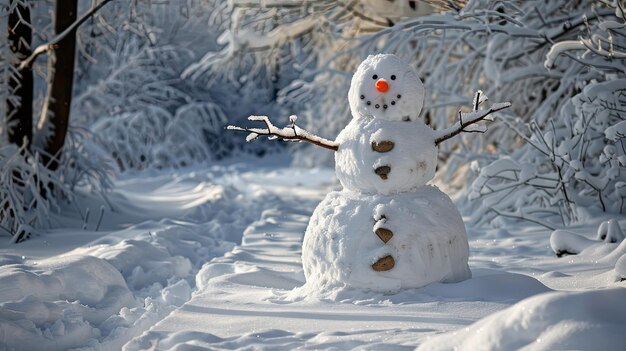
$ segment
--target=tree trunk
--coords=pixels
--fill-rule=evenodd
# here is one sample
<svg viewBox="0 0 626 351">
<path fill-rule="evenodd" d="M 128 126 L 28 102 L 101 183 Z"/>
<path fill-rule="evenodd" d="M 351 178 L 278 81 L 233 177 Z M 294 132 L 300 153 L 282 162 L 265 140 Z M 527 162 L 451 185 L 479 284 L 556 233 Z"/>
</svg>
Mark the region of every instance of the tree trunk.
<svg viewBox="0 0 626 351">
<path fill-rule="evenodd" d="M 74 71 L 76 36 L 74 31 L 59 41 L 57 47 L 48 53 L 48 71 L 49 77 L 47 93 L 38 126 L 39 133 L 43 133 L 44 139 L 44 150 L 48 155 L 44 155 L 44 160 L 51 170 L 56 170 L 59 166 L 58 162 L 62 155 L 62 151 L 68 128 L 71 105 Z M 53 23 L 55 35 L 59 34 L 77 20 L 77 0 L 56 0 Z"/>
<path fill-rule="evenodd" d="M 25 142 L 29 148 L 33 133 L 32 107 L 33 97 L 33 71 L 29 68 L 19 69 L 19 62 L 30 55 L 30 47 L 32 40 L 32 31 L 30 25 L 30 10 L 27 5 L 17 4 L 14 9 L 9 15 L 8 20 L 8 38 L 10 49 L 15 55 L 16 61 L 13 65 L 14 69 L 9 80 L 9 89 L 10 95 L 6 102 L 6 119 L 7 133 L 9 142 L 22 147 Z M 17 2 L 17 0 L 12 0 L 11 5 Z"/>
</svg>

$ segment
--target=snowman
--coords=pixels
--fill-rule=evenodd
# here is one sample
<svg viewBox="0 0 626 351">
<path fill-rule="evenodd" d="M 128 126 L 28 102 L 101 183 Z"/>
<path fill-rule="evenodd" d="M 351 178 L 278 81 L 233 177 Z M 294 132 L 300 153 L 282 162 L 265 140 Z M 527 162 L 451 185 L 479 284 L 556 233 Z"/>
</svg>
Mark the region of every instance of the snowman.
<svg viewBox="0 0 626 351">
<path fill-rule="evenodd" d="M 394 292 L 401 289 L 421 287 L 434 282 L 458 282 L 472 277 L 468 265 L 469 248 L 465 228 L 460 214 L 450 198 L 436 187 L 426 183 L 434 178 L 439 144 L 462 132 L 482 132 L 486 128 L 478 122 L 490 119 L 490 114 L 510 106 L 509 102 L 494 104 L 489 109 L 480 110 L 479 105 L 487 99 L 480 91 L 475 95 L 472 112 L 466 113 L 459 112 L 457 124 L 440 131 L 433 130 L 419 118 L 424 103 L 424 87 L 416 72 L 393 54 L 372 55 L 360 64 L 352 79 L 348 95 L 352 119 L 334 142 L 317 136 L 297 126 L 295 116 L 290 117 L 290 124 L 282 129 L 274 126 L 266 116 L 250 116 L 248 120 L 265 122 L 265 128 L 242 128 L 228 125 L 229 130 L 249 132 L 248 142 L 262 135 L 292 141 L 306 141 L 335 151 L 336 173 L 343 189 L 329 193 L 314 211 L 306 230 L 302 250 L 302 259 L 307 285 L 323 288 L 356 288 L 382 292 Z"/>
</svg>

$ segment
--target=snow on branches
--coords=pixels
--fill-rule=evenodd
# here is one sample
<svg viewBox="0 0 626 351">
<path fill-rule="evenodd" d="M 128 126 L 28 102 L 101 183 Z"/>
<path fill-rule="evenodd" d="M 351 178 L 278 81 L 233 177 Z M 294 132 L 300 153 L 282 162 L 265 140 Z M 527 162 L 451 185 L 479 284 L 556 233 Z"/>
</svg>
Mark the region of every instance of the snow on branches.
<svg viewBox="0 0 626 351">
<path fill-rule="evenodd" d="M 474 217 L 482 222 L 491 220 L 491 214 L 531 221 L 553 229 L 559 224 L 554 222 L 555 217 L 561 221 L 560 225 L 567 225 L 581 220 L 579 207 L 584 207 L 586 212 L 600 211 L 618 213 L 626 212 L 626 140 L 624 136 L 624 123 L 626 116 L 626 78 L 588 85 L 582 92 L 569 100 L 551 122 L 549 128 L 543 129 L 534 121 L 520 127 L 509 121 L 505 121 L 525 143 L 525 147 L 519 150 L 511 157 L 503 157 L 481 168 L 470 189 L 470 197 L 483 200 Z"/>
<path fill-rule="evenodd" d="M 566 40 L 554 43 L 546 56 L 544 66 L 548 69 L 553 68 L 555 61 L 561 54 L 565 54 L 571 51 L 583 51 L 583 54 L 577 58 L 583 62 L 592 63 L 595 59 L 595 64 L 602 62 L 602 65 L 611 66 L 618 68 L 624 66 L 618 62 L 614 65 L 613 59 L 626 59 L 626 47 L 624 46 L 623 39 L 626 35 L 626 16 L 624 6 L 621 1 L 614 0 L 604 2 L 610 7 L 615 8 L 615 19 L 609 18 L 604 19 L 598 24 L 596 28 L 591 28 L 587 16 L 583 15 L 582 20 L 584 21 L 587 33 L 587 37 L 581 37 L 575 40 Z"/>
<path fill-rule="evenodd" d="M 258 121 L 263 122 L 266 126 L 266 128 L 246 128 L 230 125 L 225 128 L 228 130 L 247 132 L 251 133 L 245 139 L 249 142 L 254 140 L 260 135 L 266 135 L 270 137 L 270 139 L 279 139 L 287 141 L 294 141 L 298 142 L 305 141 L 334 151 L 338 151 L 338 143 L 313 134 L 301 128 L 295 124 L 297 116 L 293 115 L 289 117 L 290 124 L 283 128 L 279 128 L 273 125 L 267 116 L 252 116 L 248 117 L 248 120 L 253 121 Z"/>
<path fill-rule="evenodd" d="M 497 103 L 492 105 L 486 110 L 479 110 L 480 105 L 489 99 L 480 89 L 475 94 L 473 101 L 473 111 L 469 113 L 458 111 L 458 122 L 453 126 L 437 132 L 435 138 L 435 144 L 438 145 L 442 142 L 451 138 L 463 132 L 474 133 L 483 133 L 487 130 L 485 125 L 476 124 L 484 120 L 487 121 L 492 121 L 492 113 L 502 110 L 511 106 L 511 102 Z"/>
</svg>

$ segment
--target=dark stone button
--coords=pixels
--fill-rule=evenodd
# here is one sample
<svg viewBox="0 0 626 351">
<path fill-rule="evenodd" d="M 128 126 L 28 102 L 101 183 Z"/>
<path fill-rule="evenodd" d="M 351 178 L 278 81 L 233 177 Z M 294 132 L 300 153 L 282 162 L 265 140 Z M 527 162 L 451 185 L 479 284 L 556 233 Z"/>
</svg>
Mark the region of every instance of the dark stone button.
<svg viewBox="0 0 626 351">
<path fill-rule="evenodd" d="M 391 151 L 394 147 L 395 143 L 391 141 L 386 140 L 379 143 L 373 141 L 371 144 L 373 150 L 377 152 L 383 153 Z"/>
<path fill-rule="evenodd" d="M 387 243 L 393 236 L 394 235 L 392 231 L 388 229 L 384 228 L 378 228 L 377 230 L 376 228 L 375 234 L 385 243 Z"/>
<path fill-rule="evenodd" d="M 372 265 L 373 270 L 380 272 L 383 271 L 388 271 L 392 269 L 395 265 L 395 261 L 392 256 L 388 255 L 380 259 Z"/>
<path fill-rule="evenodd" d="M 390 173 L 391 169 L 391 167 L 389 166 L 382 166 L 375 169 L 375 173 L 380 176 L 380 178 L 384 180 L 388 179 L 388 174 Z"/>
</svg>

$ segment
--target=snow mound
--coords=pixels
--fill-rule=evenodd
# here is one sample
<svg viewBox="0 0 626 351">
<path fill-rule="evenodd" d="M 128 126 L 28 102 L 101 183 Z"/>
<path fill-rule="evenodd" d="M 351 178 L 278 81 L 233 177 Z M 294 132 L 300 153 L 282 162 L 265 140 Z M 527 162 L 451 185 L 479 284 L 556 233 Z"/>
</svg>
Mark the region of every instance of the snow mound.
<svg viewBox="0 0 626 351">
<path fill-rule="evenodd" d="M 557 349 L 594 350 L 622 350 L 626 342 L 626 303 L 626 288 L 578 292 L 554 292 L 543 294 L 526 299 L 506 309 L 484 318 L 464 329 L 432 337 L 418 347 L 418 351 L 435 350 L 519 350 L 553 350 Z"/>
<path fill-rule="evenodd" d="M 434 297 L 436 301 L 454 300 L 469 301 L 487 301 L 510 302 L 516 302 L 534 295 L 547 292 L 552 290 L 534 278 L 526 275 L 507 272 L 489 269 L 472 269 L 472 278 L 452 285 L 439 283 L 431 284 L 418 291 Z"/>
<path fill-rule="evenodd" d="M 105 260 L 93 257 L 73 255 L 42 260 L 35 263 L 12 263 L 0 270 L 0 344 L 10 349 L 35 350 L 63 350 L 84 345 L 85 340 L 98 336 L 98 330 L 91 326 L 101 323 L 125 307 L 133 306 L 134 301 L 133 296 L 120 272 Z"/>
<path fill-rule="evenodd" d="M 301 301 L 317 302 L 319 301 L 366 306 L 397 305 L 437 303 L 464 303 L 493 302 L 500 304 L 505 303 L 509 304 L 518 302 L 523 299 L 552 290 L 536 279 L 530 276 L 490 269 L 479 268 L 472 270 L 472 277 L 461 282 L 455 283 L 432 283 L 424 287 L 413 289 L 405 289 L 393 294 L 368 291 L 361 289 L 348 288 L 341 290 L 322 290 L 324 295 L 311 291 L 314 287 L 305 286 L 286 292 L 274 291 L 276 296 L 270 300 L 276 303 L 285 304 Z"/>
<path fill-rule="evenodd" d="M 246 333 L 236 336 L 222 337 L 206 332 L 195 331 L 189 332 L 184 331 L 165 334 L 150 332 L 140 339 L 135 339 L 124 347 L 124 351 L 144 351 L 225 350 L 247 350 L 264 351 L 287 350 L 368 350 L 374 351 L 381 350 L 407 350 L 406 346 L 399 346 L 389 340 L 389 334 L 378 338 L 372 336 L 372 331 L 355 331 L 351 333 L 334 331 L 308 332 L 294 332 L 278 329 L 265 329 Z"/>
<path fill-rule="evenodd" d="M 469 248 L 463 221 L 452 201 L 436 187 L 424 186 L 413 192 L 404 192 L 392 196 L 359 194 L 347 190 L 331 192 L 317 207 L 310 220 L 303 243 L 302 260 L 307 283 L 304 289 L 313 294 L 324 294 L 330 290 L 349 288 L 359 288 L 382 292 L 395 292 L 401 289 L 421 287 L 433 282 L 456 282 L 468 279 L 471 275 L 468 265 Z M 387 256 L 392 256 L 396 263 L 390 271 L 376 271 L 371 267 L 376 261 Z M 374 232 L 383 226 L 394 234 L 386 244 Z"/>
<path fill-rule="evenodd" d="M 581 235 L 571 232 L 571 231 L 559 229 L 552 232 L 550 239 L 550 245 L 552 249 L 558 257 L 565 255 L 572 255 L 579 254 L 587 248 L 591 246 L 599 243 L 599 242 L 587 238 Z"/>
<path fill-rule="evenodd" d="M 608 282 L 618 282 L 626 279 L 626 241 L 618 221 L 614 219 L 610 219 L 601 223 L 598 228 L 595 240 L 590 239 L 582 235 L 566 230 L 556 230 L 551 234 L 550 243 L 552 249 L 558 257 L 565 255 L 578 255 L 569 262 L 586 263 L 592 263 L 596 269 L 604 268 L 608 268 L 614 272 L 605 277 Z"/>
<path fill-rule="evenodd" d="M 602 240 L 608 243 L 618 243 L 622 241 L 625 237 L 619 223 L 616 219 L 612 219 L 607 221 L 602 222 L 599 227 L 597 233 L 597 239 Z"/>
<path fill-rule="evenodd" d="M 589 248 L 599 244 L 605 243 L 610 244 L 621 243 L 625 237 L 619 224 L 615 218 L 601 223 L 598 228 L 595 241 L 581 235 L 565 230 L 556 230 L 551 234 L 550 243 L 551 247 L 557 256 L 578 254 Z"/>
</svg>

